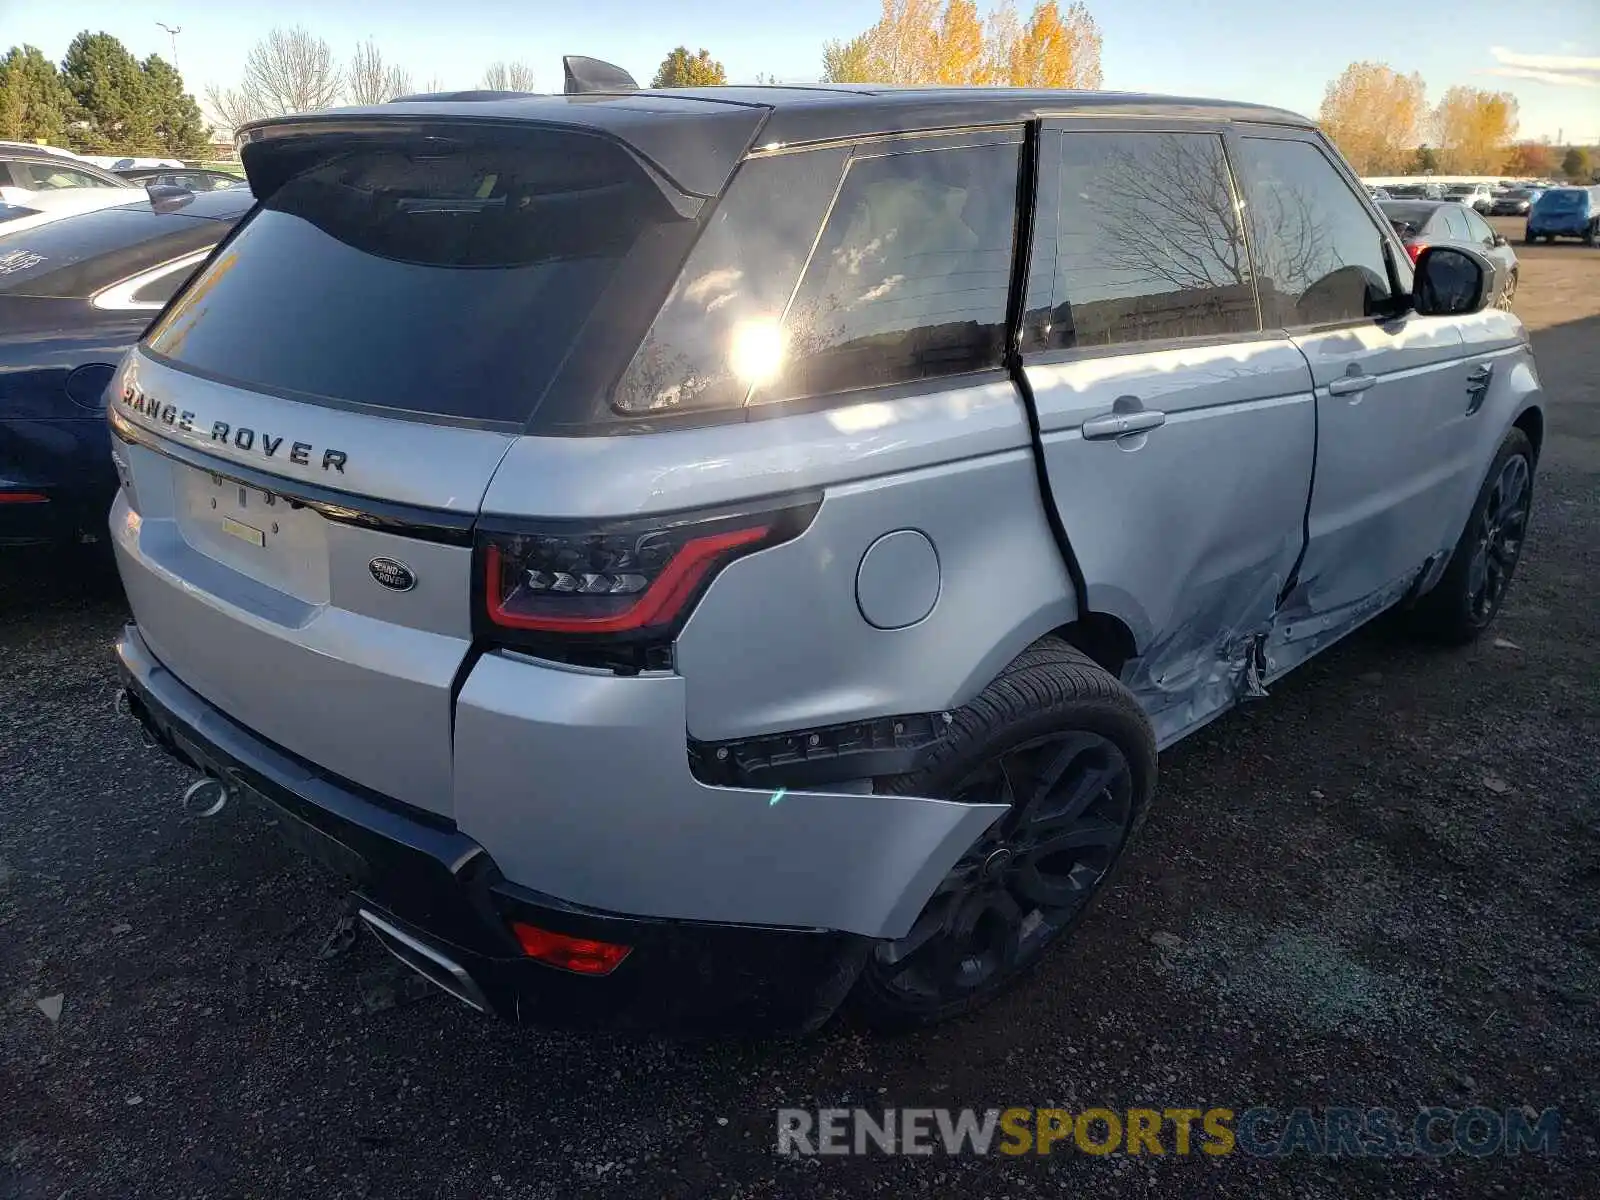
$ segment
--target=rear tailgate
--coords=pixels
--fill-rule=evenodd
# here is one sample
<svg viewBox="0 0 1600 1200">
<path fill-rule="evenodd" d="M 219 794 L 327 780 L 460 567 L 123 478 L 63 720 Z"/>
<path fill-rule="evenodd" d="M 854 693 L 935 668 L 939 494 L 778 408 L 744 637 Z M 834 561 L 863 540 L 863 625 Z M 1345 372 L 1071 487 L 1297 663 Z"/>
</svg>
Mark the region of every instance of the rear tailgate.
<svg viewBox="0 0 1600 1200">
<path fill-rule="evenodd" d="M 511 436 L 482 430 L 435 428 L 423 439 L 409 423 L 301 404 L 194 377 L 134 352 L 126 363 L 110 410 L 123 486 L 112 528 L 133 613 L 152 652 L 188 686 L 270 741 L 356 783 L 435 813 L 449 810 L 451 684 L 471 641 L 471 525 L 483 490 Z M 414 583 L 394 591 L 394 570 L 383 559 L 402 565 Z"/>
<path fill-rule="evenodd" d="M 451 690 L 472 640 L 472 529 L 484 492 L 506 450 L 544 400 L 565 390 L 595 404 L 595 380 L 621 371 L 654 305 L 629 326 L 639 295 L 662 292 L 695 224 L 659 176 L 609 136 L 526 124 L 417 120 L 341 118 L 246 150 L 259 206 L 123 361 L 109 408 L 124 485 L 111 521 L 126 586 L 144 641 L 181 682 L 269 741 L 357 784 L 443 816 L 452 814 Z"/>
</svg>

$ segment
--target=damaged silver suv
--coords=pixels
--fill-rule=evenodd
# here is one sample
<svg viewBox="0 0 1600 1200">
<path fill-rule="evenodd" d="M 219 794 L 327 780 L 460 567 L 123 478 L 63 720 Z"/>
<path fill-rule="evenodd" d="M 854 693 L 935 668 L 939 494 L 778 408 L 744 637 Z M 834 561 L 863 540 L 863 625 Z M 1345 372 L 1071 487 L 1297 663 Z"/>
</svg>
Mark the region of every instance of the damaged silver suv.
<svg viewBox="0 0 1600 1200">
<path fill-rule="evenodd" d="M 1066 936 L 1127 850 L 1155 792 L 1158 753 L 1390 607 L 1443 641 L 1471 640 L 1502 605 L 1523 541 L 1543 429 L 1540 384 L 1519 318 L 1493 307 L 1494 265 L 1469 248 L 1430 247 L 1413 262 L 1348 168 L 1308 120 L 1270 108 L 1124 95 L 1011 90 L 731 88 L 643 91 L 592 62 L 569 63 L 569 95 L 451 94 L 253 124 L 239 138 L 256 206 L 124 359 L 109 408 L 122 484 L 110 525 L 134 617 L 117 651 L 131 708 L 159 744 L 204 775 L 198 787 L 266 806 L 299 845 L 349 877 L 361 917 L 394 954 L 466 1003 L 524 1022 L 683 1027 L 813 1028 L 844 1004 L 882 1027 L 926 1024 L 986 1002 Z"/>
</svg>

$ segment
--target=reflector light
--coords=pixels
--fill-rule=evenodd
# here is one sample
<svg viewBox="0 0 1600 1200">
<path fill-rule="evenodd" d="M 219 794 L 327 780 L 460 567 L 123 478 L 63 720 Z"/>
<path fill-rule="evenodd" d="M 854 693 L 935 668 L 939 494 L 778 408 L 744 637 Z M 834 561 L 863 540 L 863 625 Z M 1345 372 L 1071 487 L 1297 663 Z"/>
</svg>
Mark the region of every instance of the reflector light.
<svg viewBox="0 0 1600 1200">
<path fill-rule="evenodd" d="M 1428 248 L 1428 243 L 1419 241 L 1409 241 L 1404 244 L 1408 254 L 1414 265 L 1417 261 L 1418 257 L 1422 251 Z"/>
<path fill-rule="evenodd" d="M 574 973 L 596 976 L 610 974 L 631 952 L 632 947 L 590 939 L 576 938 L 546 930 L 521 922 L 513 922 L 511 928 L 524 952 L 528 957 Z"/>
</svg>

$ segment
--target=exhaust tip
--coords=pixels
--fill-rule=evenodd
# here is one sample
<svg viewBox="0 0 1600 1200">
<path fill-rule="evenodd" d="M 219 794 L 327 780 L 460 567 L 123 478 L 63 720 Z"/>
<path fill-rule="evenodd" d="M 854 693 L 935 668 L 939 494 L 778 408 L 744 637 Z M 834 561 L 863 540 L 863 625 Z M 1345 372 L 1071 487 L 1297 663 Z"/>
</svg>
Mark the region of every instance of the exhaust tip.
<svg viewBox="0 0 1600 1200">
<path fill-rule="evenodd" d="M 481 1012 L 491 1012 L 491 1006 L 478 984 L 465 969 L 442 952 L 407 933 L 371 911 L 364 908 L 359 911 L 360 918 L 369 926 L 384 948 L 402 963 L 459 1001 Z"/>
<path fill-rule="evenodd" d="M 215 816 L 223 810 L 233 793 L 221 780 L 208 776 L 191 784 L 182 795 L 180 803 L 186 815 L 204 818 Z"/>
</svg>

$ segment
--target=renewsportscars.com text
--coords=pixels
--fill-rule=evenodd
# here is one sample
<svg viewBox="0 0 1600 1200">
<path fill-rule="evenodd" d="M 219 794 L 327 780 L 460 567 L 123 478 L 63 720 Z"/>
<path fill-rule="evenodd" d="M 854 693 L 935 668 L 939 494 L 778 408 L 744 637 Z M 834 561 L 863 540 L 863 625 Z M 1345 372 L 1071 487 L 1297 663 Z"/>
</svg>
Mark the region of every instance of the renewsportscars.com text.
<svg viewBox="0 0 1600 1200">
<path fill-rule="evenodd" d="M 957 1109 L 942 1108 L 778 1110 L 778 1153 L 788 1156 L 890 1154 L 927 1155 L 1045 1155 L 1068 1152 L 1096 1155 L 1187 1155 L 1281 1157 L 1296 1155 L 1376 1158 L 1558 1154 L 1561 1120 L 1559 1110 L 1425 1107 L 1408 1111 L 1380 1107 L 1274 1108 L 1259 1106 L 1239 1111 L 1221 1107 L 1126 1108 L 1092 1107 L 1077 1111 L 1057 1108 Z"/>
</svg>

